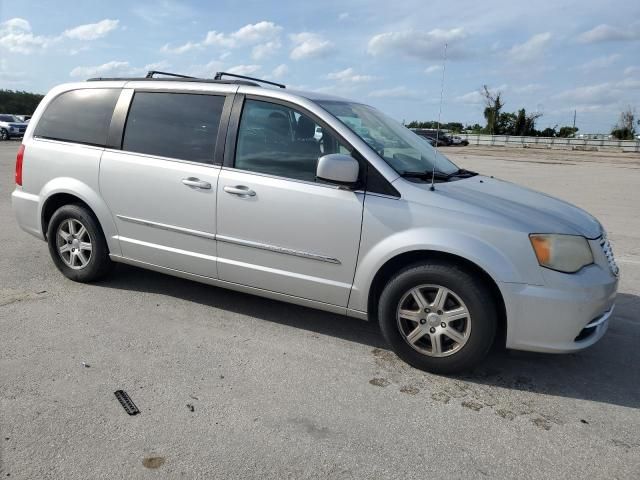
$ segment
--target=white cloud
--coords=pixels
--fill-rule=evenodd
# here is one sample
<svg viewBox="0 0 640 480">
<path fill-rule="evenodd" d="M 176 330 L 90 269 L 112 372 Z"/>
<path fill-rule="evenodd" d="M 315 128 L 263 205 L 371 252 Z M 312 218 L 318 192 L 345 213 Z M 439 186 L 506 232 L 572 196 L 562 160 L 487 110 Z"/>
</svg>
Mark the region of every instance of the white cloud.
<svg viewBox="0 0 640 480">
<path fill-rule="evenodd" d="M 141 18 L 145 21 L 156 25 L 167 22 L 173 22 L 195 16 L 195 12 L 193 8 L 181 2 L 170 0 L 154 0 L 153 3 L 145 3 L 135 2 L 136 6 L 132 8 L 132 12 L 137 16 Z"/>
<path fill-rule="evenodd" d="M 442 70 L 442 65 L 433 65 L 428 67 L 424 70 L 425 74 L 429 75 L 440 71 Z"/>
<path fill-rule="evenodd" d="M 421 59 L 439 59 L 443 57 L 444 45 L 447 44 L 447 55 L 452 58 L 459 58 L 465 55 L 461 43 L 467 36 L 463 28 L 454 28 L 449 30 L 435 29 L 428 32 L 410 30 L 397 32 L 389 32 L 376 35 L 368 41 L 368 53 L 375 56 L 382 55 L 401 55 Z"/>
<path fill-rule="evenodd" d="M 206 36 L 204 40 L 200 43 L 196 43 L 195 45 L 202 46 L 209 46 L 229 48 L 235 48 L 235 41 L 231 38 L 223 33 L 215 31 L 209 31 Z"/>
<path fill-rule="evenodd" d="M 281 45 L 280 41 L 278 39 L 257 45 L 253 47 L 251 56 L 255 60 L 261 60 L 265 58 L 269 57 L 273 55 L 280 49 Z"/>
<path fill-rule="evenodd" d="M 64 31 L 62 35 L 67 38 L 81 40 L 94 40 L 103 37 L 118 27 L 119 20 L 105 19 L 95 23 L 81 25 Z"/>
<path fill-rule="evenodd" d="M 607 106 L 624 103 L 633 90 L 640 90 L 640 80 L 629 78 L 623 80 L 612 82 L 606 82 L 569 89 L 556 94 L 552 98 L 557 101 L 579 106 Z"/>
<path fill-rule="evenodd" d="M 419 92 L 409 89 L 404 86 L 400 86 L 392 88 L 376 90 L 369 93 L 369 97 L 380 98 L 388 98 L 411 99 L 415 99 L 420 98 Z"/>
<path fill-rule="evenodd" d="M 71 77 L 87 78 L 98 77 L 138 76 L 142 77 L 152 70 L 166 71 L 172 66 L 165 60 L 160 61 L 148 64 L 143 67 L 134 67 L 127 61 L 115 61 L 115 60 L 100 65 L 90 66 L 79 66 L 74 68 L 70 73 Z"/>
<path fill-rule="evenodd" d="M 511 59 L 517 62 L 527 62 L 538 59 L 542 55 L 552 38 L 552 34 L 549 32 L 544 32 L 532 36 L 530 39 L 523 43 L 514 45 L 508 52 Z"/>
<path fill-rule="evenodd" d="M 175 47 L 167 44 L 162 47 L 161 51 L 165 53 L 183 54 L 189 51 L 208 47 L 232 49 L 245 46 L 256 45 L 253 52 L 255 59 L 259 59 L 269 55 L 280 47 L 280 42 L 279 37 L 282 27 L 271 22 L 266 21 L 262 21 L 254 24 L 248 24 L 235 31 L 228 34 L 216 31 L 209 31 L 203 40 L 199 41 L 189 41 L 181 45 Z"/>
<path fill-rule="evenodd" d="M 309 58 L 319 58 L 328 55 L 334 48 L 333 44 L 319 35 L 311 32 L 301 32 L 301 33 L 289 35 L 294 45 L 289 57 L 294 60 L 299 60 Z"/>
<path fill-rule="evenodd" d="M 281 78 L 287 74 L 289 70 L 287 65 L 283 64 L 279 65 L 273 69 L 271 76 L 276 79 Z"/>
<path fill-rule="evenodd" d="M 76 67 L 70 72 L 70 76 L 75 77 L 89 78 L 92 77 L 127 75 L 131 74 L 132 69 L 128 61 L 111 61 L 100 65 L 92 66 L 80 66 Z"/>
<path fill-rule="evenodd" d="M 640 66 L 630 66 L 624 69 L 624 75 L 629 76 L 637 74 L 640 74 Z"/>
<path fill-rule="evenodd" d="M 589 71 L 601 69 L 609 67 L 618 61 L 622 56 L 619 54 L 616 53 L 599 57 L 598 57 L 583 64 L 578 67 L 580 69 L 585 71 Z"/>
<path fill-rule="evenodd" d="M 535 93 L 539 92 L 544 89 L 544 86 L 540 84 L 534 83 L 530 83 L 532 84 L 528 84 L 511 88 L 511 89 L 514 93 L 523 94 Z"/>
<path fill-rule="evenodd" d="M 347 12 L 343 12 L 338 15 L 338 21 L 343 21 L 349 18 L 350 14 Z"/>
<path fill-rule="evenodd" d="M 238 65 L 228 69 L 226 72 L 241 75 L 249 75 L 253 74 L 257 72 L 261 69 L 261 65 Z"/>
<path fill-rule="evenodd" d="M 196 77 L 203 78 L 213 78 L 216 72 L 223 70 L 223 63 L 218 60 L 213 60 L 205 64 L 192 65 L 185 70 L 185 74 Z"/>
<path fill-rule="evenodd" d="M 177 54 L 181 54 L 201 47 L 201 44 L 190 42 L 184 44 L 176 47 L 172 47 L 168 44 L 166 44 L 161 48 L 161 52 L 164 53 Z"/>
<path fill-rule="evenodd" d="M 349 68 L 336 72 L 330 73 L 327 76 L 328 79 L 348 83 L 363 83 L 368 82 L 374 79 L 374 77 L 367 75 L 363 75 L 357 74 L 353 68 L 349 67 Z"/>
<path fill-rule="evenodd" d="M 265 41 L 277 37 L 282 30 L 282 27 L 271 22 L 266 21 L 262 21 L 255 24 L 250 24 L 246 25 L 230 35 L 232 39 L 242 44 L 252 44 Z"/>
<path fill-rule="evenodd" d="M 481 89 L 480 89 L 455 97 L 454 100 L 455 102 L 464 104 L 473 105 L 483 104 L 485 102 L 485 98 Z M 498 86 L 493 88 L 489 88 L 489 92 L 494 95 L 498 93 L 502 93 L 510 90 L 519 93 L 516 88 L 511 88 L 506 84 L 502 84 Z M 535 83 L 521 88 L 534 88 Z"/>
<path fill-rule="evenodd" d="M 0 48 L 6 51 L 17 53 L 28 54 L 44 49 L 63 40 L 71 40 L 88 41 L 103 37 L 118 26 L 119 20 L 106 19 L 93 24 L 82 25 L 66 30 L 61 34 L 56 36 L 50 36 L 34 35 L 29 22 L 22 18 L 13 18 L 1 23 L 0 24 Z M 87 49 L 88 45 L 82 45 L 76 48 L 70 48 L 67 52 L 73 55 Z"/>
<path fill-rule="evenodd" d="M 465 104 L 474 105 L 482 104 L 484 102 L 484 98 L 482 94 L 478 91 L 472 91 L 457 97 L 454 99 L 457 103 L 461 103 Z"/>
<path fill-rule="evenodd" d="M 625 28 L 621 27 L 616 27 L 606 24 L 600 24 L 592 29 L 584 32 L 578 36 L 578 41 L 581 43 L 595 43 L 617 41 L 631 41 L 640 40 L 640 25 L 636 24 L 630 27 Z"/>
<path fill-rule="evenodd" d="M 20 18 L 13 18 L 1 23 L 0 24 L 0 48 L 6 51 L 17 53 L 27 54 L 31 53 L 35 50 L 41 49 L 46 47 L 51 43 L 52 39 L 48 37 L 33 35 L 30 24 L 27 20 Z"/>
<path fill-rule="evenodd" d="M 26 77 L 25 72 L 16 71 L 8 66 L 6 59 L 0 59 L 0 81 L 4 82 L 5 84 L 18 85 L 25 83 Z"/>
</svg>

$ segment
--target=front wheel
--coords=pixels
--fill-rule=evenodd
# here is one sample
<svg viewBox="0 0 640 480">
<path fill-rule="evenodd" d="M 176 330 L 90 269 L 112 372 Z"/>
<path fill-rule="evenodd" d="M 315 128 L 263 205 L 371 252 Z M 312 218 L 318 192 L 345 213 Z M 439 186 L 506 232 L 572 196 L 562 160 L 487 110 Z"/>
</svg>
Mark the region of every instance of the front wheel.
<svg viewBox="0 0 640 480">
<path fill-rule="evenodd" d="M 394 276 L 385 287 L 379 301 L 378 314 L 383 335 L 398 356 L 414 367 L 435 373 L 454 373 L 469 369 L 478 363 L 485 357 L 493 342 L 496 330 L 496 308 L 492 293 L 475 275 L 452 263 L 435 262 L 407 267 Z"/>
<path fill-rule="evenodd" d="M 0 129 L 0 140 L 3 141 L 9 140 L 9 135 L 7 130 L 3 128 L 4 129 Z"/>
</svg>

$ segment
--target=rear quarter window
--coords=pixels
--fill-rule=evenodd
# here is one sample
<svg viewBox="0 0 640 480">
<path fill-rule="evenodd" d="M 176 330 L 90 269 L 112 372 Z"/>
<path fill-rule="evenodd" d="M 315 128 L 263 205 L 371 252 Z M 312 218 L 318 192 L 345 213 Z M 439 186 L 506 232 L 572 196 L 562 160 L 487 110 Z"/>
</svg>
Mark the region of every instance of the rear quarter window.
<svg viewBox="0 0 640 480">
<path fill-rule="evenodd" d="M 109 128 L 114 108 L 120 94 L 120 89 L 79 89 L 62 93 L 50 102 L 39 121 L 34 133 L 36 137 L 46 138 L 99 146 L 106 146 Z"/>
</svg>

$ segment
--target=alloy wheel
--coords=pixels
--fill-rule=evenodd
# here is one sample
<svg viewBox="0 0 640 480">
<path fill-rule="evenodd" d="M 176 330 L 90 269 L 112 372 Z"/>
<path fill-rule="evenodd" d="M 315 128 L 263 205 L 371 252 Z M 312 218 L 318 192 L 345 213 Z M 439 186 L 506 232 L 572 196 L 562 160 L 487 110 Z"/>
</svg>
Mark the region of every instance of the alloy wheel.
<svg viewBox="0 0 640 480">
<path fill-rule="evenodd" d="M 87 266 L 91 258 L 92 250 L 92 244 L 90 236 L 85 226 L 78 220 L 73 218 L 69 218 L 61 222 L 57 230 L 56 239 L 56 243 L 58 250 L 60 256 L 67 266 L 73 269 L 79 270 Z"/>
<path fill-rule="evenodd" d="M 468 341 L 471 331 L 471 316 L 468 309 L 460 297 L 450 289 L 440 285 L 420 285 L 409 290 L 402 296 L 397 308 L 397 322 L 398 328 L 404 339 L 412 348 L 425 355 L 435 357 L 443 357 L 451 355 L 460 350 Z"/>
</svg>

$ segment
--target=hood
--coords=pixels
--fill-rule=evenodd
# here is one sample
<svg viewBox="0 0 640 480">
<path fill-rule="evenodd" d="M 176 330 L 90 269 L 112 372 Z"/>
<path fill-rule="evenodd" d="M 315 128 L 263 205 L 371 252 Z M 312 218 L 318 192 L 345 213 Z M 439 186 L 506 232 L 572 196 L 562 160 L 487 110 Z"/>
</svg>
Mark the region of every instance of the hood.
<svg viewBox="0 0 640 480">
<path fill-rule="evenodd" d="M 545 194 L 508 182 L 479 175 L 471 178 L 445 183 L 436 184 L 436 189 L 452 200 L 456 200 L 501 217 L 505 217 L 513 222 L 521 225 L 531 233 L 555 233 L 581 235 L 591 239 L 599 237 L 602 233 L 602 228 L 600 224 L 594 217 L 583 210 L 566 202 Z M 428 191 L 429 185 L 425 183 L 424 188 Z"/>
</svg>

